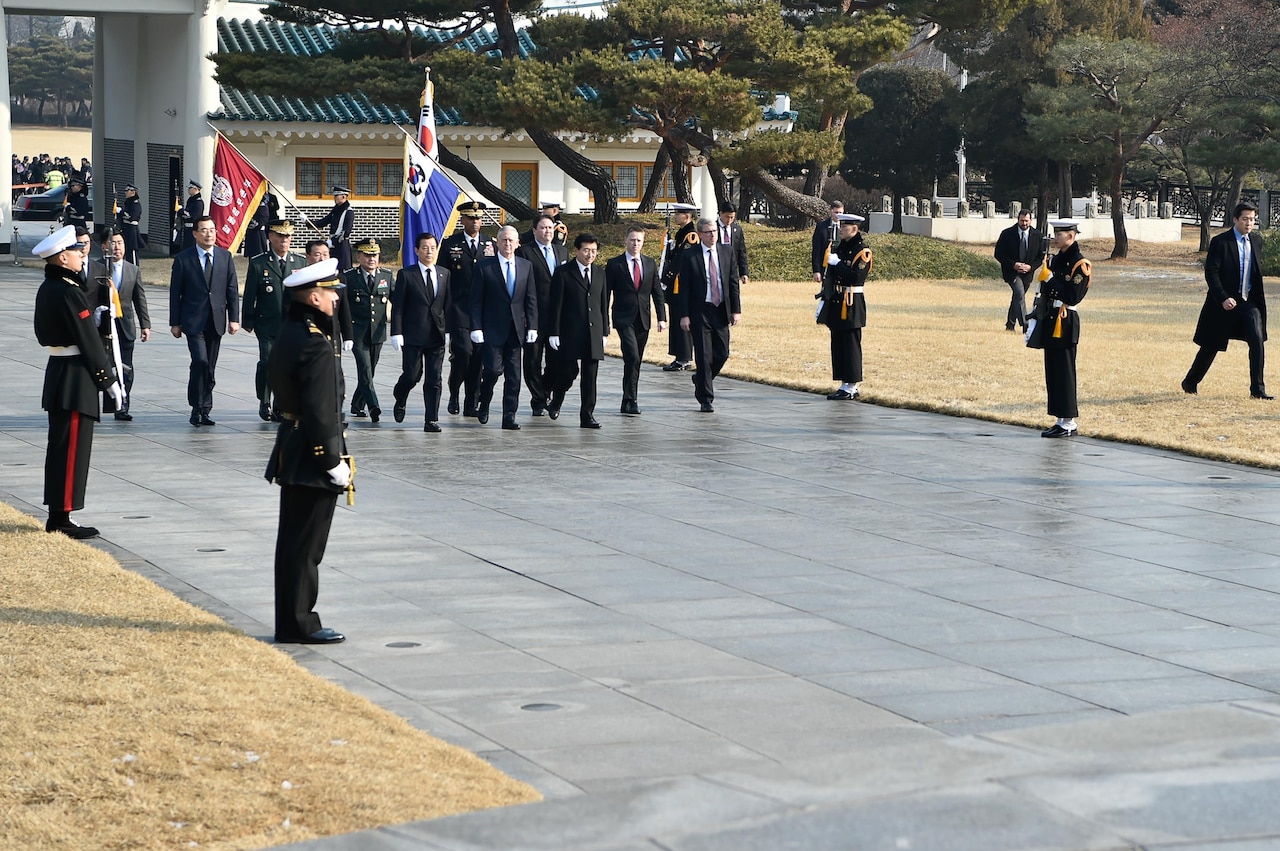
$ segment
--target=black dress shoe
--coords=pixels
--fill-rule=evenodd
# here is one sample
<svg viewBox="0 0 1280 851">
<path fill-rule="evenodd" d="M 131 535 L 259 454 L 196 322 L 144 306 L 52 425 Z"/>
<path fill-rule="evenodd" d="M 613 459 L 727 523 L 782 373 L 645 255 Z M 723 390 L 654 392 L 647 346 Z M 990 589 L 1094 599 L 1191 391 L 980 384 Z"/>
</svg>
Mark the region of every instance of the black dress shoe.
<svg viewBox="0 0 1280 851">
<path fill-rule="evenodd" d="M 549 406 L 546 410 L 547 415 L 550 419 L 554 420 L 558 419 L 560 412 L 560 408 L 557 406 Z"/>
<path fill-rule="evenodd" d="M 486 408 L 485 410 L 476 412 L 475 417 L 480 424 L 487 424 L 489 417 L 489 412 Z"/>
<path fill-rule="evenodd" d="M 1273 400 L 1275 397 L 1266 393 L 1265 389 L 1251 390 L 1251 397 L 1256 399 L 1265 400 Z"/>
<path fill-rule="evenodd" d="M 1181 388 L 1186 394 L 1197 395 L 1197 385 L 1184 378 L 1181 383 Z"/>
<path fill-rule="evenodd" d="M 406 411 L 406 406 L 398 402 L 393 405 L 393 417 L 396 423 L 402 423 L 405 417 Z"/>
<path fill-rule="evenodd" d="M 460 412 L 458 397 L 456 393 L 450 395 L 447 406 L 447 410 L 450 415 L 456 415 Z"/>
<path fill-rule="evenodd" d="M 353 407 L 350 411 L 350 415 L 353 417 L 362 418 L 368 415 L 366 413 L 364 410 L 358 410 Z"/>
<path fill-rule="evenodd" d="M 81 526 L 68 518 L 55 524 L 51 521 L 46 523 L 46 531 L 50 533 L 60 533 L 76 540 L 84 540 L 98 537 L 99 531 L 96 527 Z"/>
<path fill-rule="evenodd" d="M 258 413 L 261 420 L 266 421 L 271 421 L 271 414 L 270 405 L 265 402 L 260 402 Z"/>
<path fill-rule="evenodd" d="M 1041 436 L 1045 438 L 1064 438 L 1073 437 L 1077 434 L 1077 429 L 1067 429 L 1056 423 L 1055 425 L 1041 433 Z"/>
<path fill-rule="evenodd" d="M 277 409 L 273 409 L 271 413 L 271 421 L 273 422 L 280 423 L 284 421 L 284 418 L 281 412 Z"/>
<path fill-rule="evenodd" d="M 434 421 L 427 421 L 424 426 L 424 432 L 431 433 L 440 433 L 442 430 L 440 425 Z"/>
<path fill-rule="evenodd" d="M 276 636 L 275 643 L 318 644 L 333 644 L 345 641 L 345 635 L 330 628 L 324 628 L 304 636 L 295 638 Z"/>
<path fill-rule="evenodd" d="M 542 417 L 546 415 L 546 408 L 542 407 L 532 407 L 531 412 L 533 417 Z"/>
<path fill-rule="evenodd" d="M 513 419 L 504 419 L 500 428 L 507 430 L 520 430 L 521 426 Z"/>
<path fill-rule="evenodd" d="M 369 409 L 369 414 L 370 418 L 373 423 L 380 423 L 381 408 L 374 406 Z"/>
<path fill-rule="evenodd" d="M 118 411 L 114 413 L 114 418 L 115 420 L 128 422 L 133 420 L 132 415 L 127 412 L 122 411 Z"/>
<path fill-rule="evenodd" d="M 207 414 L 200 414 L 200 426 L 213 426 L 217 423 Z"/>
<path fill-rule="evenodd" d="M 1008 331 L 1014 331 L 1015 327 L 1013 323 L 1006 323 L 1005 330 Z"/>
<path fill-rule="evenodd" d="M 710 402 L 701 402 L 700 405 L 700 412 L 707 413 L 714 413 L 714 408 Z"/>
<path fill-rule="evenodd" d="M 189 418 L 189 423 L 193 426 L 199 426 L 202 424 L 200 414 L 197 412 L 193 412 Z"/>
<path fill-rule="evenodd" d="M 621 409 L 621 414 L 637 416 L 641 413 L 636 402 L 624 402 Z"/>
<path fill-rule="evenodd" d="M 854 393 L 844 389 L 838 389 L 838 390 L 825 396 L 829 400 L 852 400 L 856 398 Z"/>
<path fill-rule="evenodd" d="M 581 421 L 580 427 L 586 429 L 598 429 L 602 428 L 601 424 L 593 418 L 591 419 Z"/>
<path fill-rule="evenodd" d="M 677 359 L 665 366 L 661 370 L 669 372 L 681 371 L 689 368 L 688 362 L 682 361 Z"/>
</svg>

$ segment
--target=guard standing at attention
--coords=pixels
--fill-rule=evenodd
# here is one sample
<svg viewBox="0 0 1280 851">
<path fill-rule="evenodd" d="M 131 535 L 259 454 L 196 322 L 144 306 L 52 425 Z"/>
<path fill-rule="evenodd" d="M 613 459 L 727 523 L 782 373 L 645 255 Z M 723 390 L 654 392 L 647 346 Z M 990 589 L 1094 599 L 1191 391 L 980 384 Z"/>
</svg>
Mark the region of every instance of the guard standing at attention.
<svg viewBox="0 0 1280 851">
<path fill-rule="evenodd" d="M 533 218 L 534 226 L 543 216 L 552 219 L 553 225 L 553 235 L 551 244 L 558 246 L 565 246 L 567 241 L 567 226 L 561 218 L 561 203 L 552 201 L 541 201 L 540 206 L 540 213 Z M 529 230 L 520 236 L 520 246 L 532 244 L 535 240 L 535 232 L 532 226 Z"/>
<path fill-rule="evenodd" d="M 279 420 L 278 410 L 272 411 L 267 365 L 272 347 L 281 330 L 285 315 L 284 282 L 290 274 L 308 264 L 302 257 L 291 252 L 291 240 L 294 228 L 290 221 L 276 219 L 267 224 L 269 250 L 251 258 L 247 274 L 241 312 L 244 330 L 254 334 L 258 343 L 259 355 L 255 375 L 255 387 L 259 405 L 259 415 L 262 420 Z"/>
<path fill-rule="evenodd" d="M 840 387 L 826 397 L 830 400 L 854 400 L 860 396 L 858 384 L 863 378 L 862 332 L 866 324 L 865 282 L 873 262 L 872 250 L 865 245 L 860 229 L 863 217 L 857 215 L 838 213 L 839 243 L 826 267 L 818 319 L 830 330 L 833 379 L 841 382 Z"/>
<path fill-rule="evenodd" d="M 72 178 L 68 183 L 64 219 L 64 224 L 88 229 L 89 215 L 89 202 L 84 181 L 79 178 Z"/>
<path fill-rule="evenodd" d="M 138 189 L 135 185 L 129 184 L 124 187 L 126 197 L 117 215 L 117 221 L 125 246 L 124 260 L 135 265 L 139 264 L 139 256 L 142 245 L 140 230 L 140 222 L 142 214 L 142 206 Z"/>
<path fill-rule="evenodd" d="M 674 304 L 679 295 L 678 273 L 685 251 L 697 249 L 700 242 L 694 217 L 700 209 L 695 205 L 675 202 L 672 206 L 674 223 L 678 228 L 674 236 L 668 240 L 663 261 L 661 283 L 666 303 Z M 693 346 L 691 333 L 674 321 L 669 324 L 669 353 L 673 358 L 671 363 L 661 368 L 668 372 L 693 369 Z"/>
<path fill-rule="evenodd" d="M 1080 332 L 1080 324 L 1076 306 L 1087 294 L 1091 276 L 1091 263 L 1083 256 L 1077 241 L 1078 223 L 1073 220 L 1058 220 L 1047 223 L 1054 229 L 1053 243 L 1058 250 L 1050 262 L 1050 278 L 1042 284 L 1033 317 L 1028 323 L 1026 338 L 1028 347 L 1043 349 L 1048 403 L 1047 412 L 1057 418 L 1056 424 L 1042 432 L 1042 437 L 1053 438 L 1074 437 L 1077 433 L 1076 419 L 1078 415 L 1076 355 Z"/>
<path fill-rule="evenodd" d="M 182 248 L 186 249 L 195 245 L 194 232 L 194 222 L 205 215 L 205 208 L 204 201 L 201 195 L 202 187 L 200 183 L 194 180 L 189 180 L 188 191 L 188 196 L 181 214 L 183 230 L 183 239 Z"/>
<path fill-rule="evenodd" d="M 48 507 L 47 532 L 60 532 L 76 540 L 97 537 L 98 529 L 75 524 L 69 514 L 83 508 L 91 452 L 94 424 L 100 418 L 99 391 L 106 391 L 118 408 L 124 404 L 124 391 L 107 356 L 95 322 L 103 315 L 95 309 L 81 273 L 87 258 L 78 243 L 74 226 L 64 226 L 38 243 L 32 254 L 46 260 L 45 275 L 35 299 L 34 328 L 38 342 L 49 350 L 42 395 L 42 407 L 47 411 L 49 424 L 44 477 L 44 502 Z"/>
<path fill-rule="evenodd" d="M 338 495 L 351 488 L 352 472 L 346 448 L 342 413 L 343 391 L 339 341 L 333 332 L 337 290 L 341 286 L 334 258 L 295 271 L 284 281 L 288 294 L 287 315 L 268 362 L 270 385 L 283 415 L 264 477 L 282 487 L 274 567 L 275 607 L 275 640 L 279 643 L 330 644 L 345 640 L 344 634 L 323 626 L 314 609 L 318 595 L 318 565 L 323 559 Z"/>
<path fill-rule="evenodd" d="M 381 410 L 373 380 L 380 357 L 381 348 L 388 338 L 388 323 L 394 278 L 391 272 L 380 267 L 380 245 L 375 239 L 367 238 L 356 245 L 357 267 L 345 273 L 344 279 L 346 286 L 343 303 L 349 306 L 352 320 L 352 349 L 357 371 L 357 387 L 352 397 L 350 411 L 353 416 L 364 417 L 368 413 L 374 423 L 379 422 Z"/>
</svg>

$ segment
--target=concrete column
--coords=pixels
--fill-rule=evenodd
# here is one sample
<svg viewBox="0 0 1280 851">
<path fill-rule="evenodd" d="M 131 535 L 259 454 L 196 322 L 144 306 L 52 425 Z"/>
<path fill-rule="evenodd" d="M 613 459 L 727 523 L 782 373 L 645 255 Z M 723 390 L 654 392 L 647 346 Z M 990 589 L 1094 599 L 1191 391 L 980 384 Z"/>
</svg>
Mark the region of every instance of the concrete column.
<svg viewBox="0 0 1280 851">
<path fill-rule="evenodd" d="M 701 209 L 701 216 L 714 219 L 717 214 L 718 205 L 713 181 L 706 167 L 694 169 L 693 174 L 695 185 L 691 188 L 693 197 Z"/>
<path fill-rule="evenodd" d="M 93 117 L 91 128 L 91 161 L 94 171 L 95 194 L 93 218 L 94 225 L 113 223 L 111 214 L 113 198 L 110 185 L 106 178 L 105 161 L 105 126 L 100 114 L 107 108 L 105 71 L 106 59 L 106 49 L 102 32 L 105 17 L 97 16 L 94 24 L 95 38 L 93 75 L 92 79 Z"/>
<path fill-rule="evenodd" d="M 197 5 L 197 12 L 188 18 L 187 78 L 186 83 L 187 99 L 179 113 L 184 125 L 184 138 L 186 178 L 196 180 L 203 185 L 206 210 L 211 202 L 214 151 L 216 140 L 216 133 L 206 120 L 208 113 L 216 111 L 219 105 L 218 88 L 214 78 L 216 67 L 207 57 L 217 51 L 216 22 L 225 2 L 212 0 Z"/>
<path fill-rule="evenodd" d="M 14 250 L 11 244 L 13 231 L 12 206 L 12 170 L 9 166 L 13 152 L 10 101 L 10 90 L 7 49 L 7 28 L 3 0 L 0 0 L 0 252 L 9 253 Z"/>
</svg>

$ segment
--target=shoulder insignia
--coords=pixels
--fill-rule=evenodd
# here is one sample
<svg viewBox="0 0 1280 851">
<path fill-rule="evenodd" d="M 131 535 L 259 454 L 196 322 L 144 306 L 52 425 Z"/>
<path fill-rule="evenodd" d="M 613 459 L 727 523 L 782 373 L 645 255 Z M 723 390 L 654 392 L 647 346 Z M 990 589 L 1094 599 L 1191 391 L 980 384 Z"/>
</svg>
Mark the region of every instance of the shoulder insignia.
<svg viewBox="0 0 1280 851">
<path fill-rule="evenodd" d="M 695 231 L 691 231 L 686 235 L 685 242 L 686 244 L 691 245 L 699 241 L 699 237 Z"/>
<path fill-rule="evenodd" d="M 869 271 L 873 265 L 873 255 L 871 249 L 864 247 L 856 257 L 857 260 L 861 266 L 865 266 Z"/>
<path fill-rule="evenodd" d="M 323 335 L 323 332 L 316 326 L 310 323 L 308 326 L 310 333 Z"/>
<path fill-rule="evenodd" d="M 80 320 L 86 319 L 90 317 L 91 313 L 88 309 L 84 309 L 78 314 Z"/>
<path fill-rule="evenodd" d="M 1091 276 L 1091 262 L 1086 258 L 1082 258 L 1081 260 L 1077 261 L 1072 268 L 1072 274 L 1073 274 L 1080 270 L 1085 276 Z"/>
</svg>

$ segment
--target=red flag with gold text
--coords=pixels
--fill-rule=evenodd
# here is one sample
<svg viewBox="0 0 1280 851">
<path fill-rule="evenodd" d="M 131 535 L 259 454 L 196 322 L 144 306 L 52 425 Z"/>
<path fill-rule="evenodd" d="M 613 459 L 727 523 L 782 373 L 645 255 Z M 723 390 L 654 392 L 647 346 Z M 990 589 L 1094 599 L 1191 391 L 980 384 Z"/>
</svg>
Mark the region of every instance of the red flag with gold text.
<svg viewBox="0 0 1280 851">
<path fill-rule="evenodd" d="M 233 253 L 237 252 L 243 240 L 251 217 L 266 192 L 267 179 L 219 132 L 216 143 L 209 213 L 217 229 L 217 245 Z"/>
</svg>

